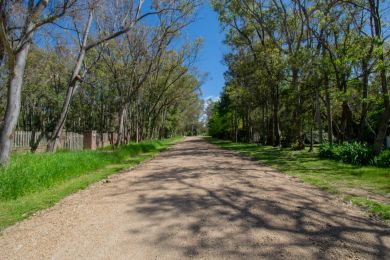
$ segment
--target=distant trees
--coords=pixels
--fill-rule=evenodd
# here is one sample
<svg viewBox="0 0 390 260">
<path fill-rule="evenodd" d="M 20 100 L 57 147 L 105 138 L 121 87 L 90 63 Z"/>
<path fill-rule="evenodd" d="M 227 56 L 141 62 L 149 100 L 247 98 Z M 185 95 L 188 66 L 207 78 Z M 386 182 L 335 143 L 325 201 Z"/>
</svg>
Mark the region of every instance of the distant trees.
<svg viewBox="0 0 390 260">
<path fill-rule="evenodd" d="M 226 75 L 227 82 L 220 101 L 215 105 L 209 124 L 210 129 L 222 129 L 213 134 L 233 139 L 258 142 L 280 146 L 293 146 L 297 149 L 302 149 L 306 143 L 315 138 L 317 142 L 339 142 L 355 140 L 372 144 L 375 153 L 379 153 L 383 146 L 385 137 L 388 132 L 390 115 L 388 82 L 389 54 L 389 43 L 384 35 L 387 17 L 385 11 L 388 6 L 382 1 L 370 0 L 338 1 L 266 0 L 235 0 L 231 1 L 213 1 L 214 8 L 219 14 L 219 19 L 226 30 L 226 42 L 231 48 L 231 52 L 224 58 L 229 69 Z M 221 128 L 217 125 L 223 123 L 227 126 Z"/>
<path fill-rule="evenodd" d="M 200 103 L 199 84 L 191 61 L 197 54 L 200 43 L 186 44 L 181 49 L 171 47 L 182 31 L 192 21 L 192 17 L 199 3 L 195 1 L 183 0 L 169 0 L 153 1 L 152 6 L 143 8 L 144 1 L 117 1 L 81 0 L 47 1 L 0 1 L 0 70 L 2 87 L 0 91 L 3 102 L 0 108 L 0 113 L 5 118 L 1 122 L 0 149 L 0 164 L 6 163 L 9 158 L 14 129 L 18 126 L 20 129 L 43 133 L 37 140 L 45 135 L 49 138 L 48 151 L 55 151 L 63 128 L 79 132 L 89 129 L 96 129 L 100 131 L 116 131 L 119 135 L 117 146 L 133 140 L 163 137 L 184 131 L 185 126 L 172 121 L 171 117 L 179 116 L 184 103 L 189 105 L 183 109 L 189 111 Z M 193 110 L 194 116 L 200 117 L 200 110 Z M 185 122 L 192 123 L 192 119 L 180 118 Z M 144 23 L 150 17 L 154 17 Z"/>
</svg>

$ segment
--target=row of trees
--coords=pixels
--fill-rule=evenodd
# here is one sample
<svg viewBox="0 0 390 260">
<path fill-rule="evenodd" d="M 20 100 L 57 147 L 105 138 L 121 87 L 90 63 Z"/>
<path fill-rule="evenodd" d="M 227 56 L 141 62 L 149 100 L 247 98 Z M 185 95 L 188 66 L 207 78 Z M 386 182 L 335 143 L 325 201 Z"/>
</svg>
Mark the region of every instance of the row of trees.
<svg viewBox="0 0 390 260">
<path fill-rule="evenodd" d="M 379 153 L 383 147 L 384 141 L 389 128 L 390 108 L 388 83 L 389 71 L 389 42 L 385 32 L 389 29 L 386 21 L 389 5 L 380 0 L 231 0 L 212 2 L 226 31 L 226 42 L 232 49 L 224 58 L 228 68 L 226 75 L 226 85 L 219 101 L 209 106 L 209 125 L 210 133 L 215 136 L 239 140 L 260 142 L 277 146 L 293 146 L 303 148 L 306 140 L 331 143 L 355 140 L 373 145 L 374 152 Z"/>
<path fill-rule="evenodd" d="M 114 0 L 110 1 L 94 0 L 30 0 L 28 1 L 0 1 L 0 27 L 1 99 L 0 112 L 2 116 L 0 140 L 0 164 L 5 164 L 9 159 L 13 135 L 16 128 L 42 133 L 34 139 L 37 144 L 44 135 L 49 138 L 48 151 L 56 151 L 63 128 L 76 132 L 93 129 L 103 132 L 114 131 L 118 134 L 117 146 L 133 140 L 160 138 L 192 130 L 198 121 L 202 106 L 199 87 L 199 76 L 194 65 L 201 44 L 201 40 L 188 43 L 181 39 L 181 31 L 192 22 L 199 2 L 187 0 L 157 0 L 149 2 L 151 6 L 144 6 L 144 0 Z"/>
</svg>

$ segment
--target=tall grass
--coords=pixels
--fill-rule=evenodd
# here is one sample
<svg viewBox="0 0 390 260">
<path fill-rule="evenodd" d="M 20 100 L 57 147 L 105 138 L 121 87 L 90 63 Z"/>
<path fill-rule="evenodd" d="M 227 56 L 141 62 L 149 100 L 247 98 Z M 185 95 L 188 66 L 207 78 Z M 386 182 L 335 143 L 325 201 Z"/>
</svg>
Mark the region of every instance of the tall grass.
<svg viewBox="0 0 390 260">
<path fill-rule="evenodd" d="M 153 152 L 164 148 L 171 140 L 164 141 L 152 141 L 135 144 L 126 145 L 114 150 L 108 148 L 98 151 L 61 151 L 54 154 L 47 153 L 37 154 L 16 154 L 12 156 L 10 164 L 8 166 L 0 168 L 0 200 L 4 201 L 11 200 L 36 192 L 39 192 L 73 178 L 88 174 L 93 174 L 94 171 L 110 164 L 118 163 L 132 156 L 142 153 Z"/>
</svg>

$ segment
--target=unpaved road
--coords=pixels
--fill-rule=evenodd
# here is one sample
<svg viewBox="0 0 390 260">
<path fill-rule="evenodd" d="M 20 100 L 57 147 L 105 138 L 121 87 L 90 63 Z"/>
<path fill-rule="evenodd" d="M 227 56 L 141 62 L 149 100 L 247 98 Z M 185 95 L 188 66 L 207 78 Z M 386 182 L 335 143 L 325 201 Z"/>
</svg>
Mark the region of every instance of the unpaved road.
<svg viewBox="0 0 390 260">
<path fill-rule="evenodd" d="M 209 144 L 199 138 L 190 138 L 134 170 L 111 177 L 109 183 L 100 183 L 65 199 L 54 207 L 38 214 L 6 230 L 0 238 L 0 259 L 183 259 L 192 257 L 207 259 L 361 259 L 390 259 L 390 230 L 388 226 L 373 222 L 359 209 L 345 204 L 316 189 L 287 176 Z"/>
</svg>

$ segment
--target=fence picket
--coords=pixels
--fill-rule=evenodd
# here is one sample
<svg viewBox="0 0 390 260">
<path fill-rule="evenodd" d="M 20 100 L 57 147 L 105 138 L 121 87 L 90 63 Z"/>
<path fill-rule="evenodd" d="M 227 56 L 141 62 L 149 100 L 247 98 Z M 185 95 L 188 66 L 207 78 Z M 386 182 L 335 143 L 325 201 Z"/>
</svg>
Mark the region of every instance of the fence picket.
<svg viewBox="0 0 390 260">
<path fill-rule="evenodd" d="M 30 145 L 33 138 L 32 136 L 33 132 L 29 131 L 15 131 L 13 139 L 13 150 L 18 151 L 26 151 L 30 149 Z M 83 146 L 84 136 L 81 134 L 70 132 L 66 132 L 64 135 L 64 142 L 60 144 L 60 149 L 77 150 L 82 150 Z M 47 143 L 47 138 L 43 137 L 40 141 L 38 146 L 40 149 L 38 150 L 44 150 Z M 34 139 L 35 141 L 40 136 L 41 132 L 36 132 Z"/>
</svg>

